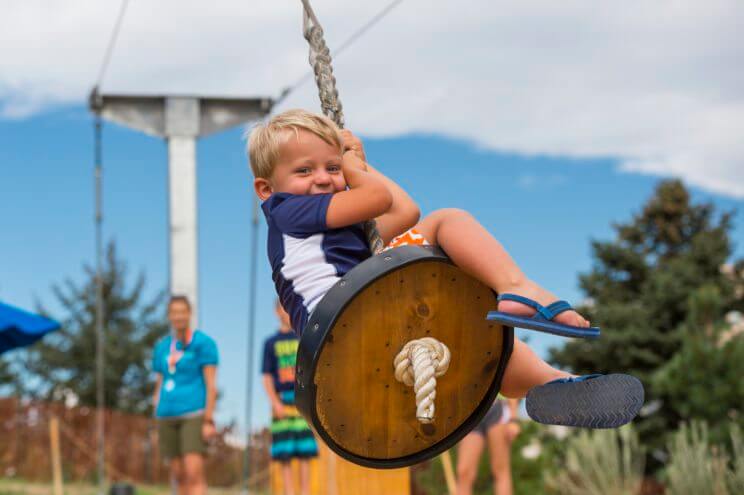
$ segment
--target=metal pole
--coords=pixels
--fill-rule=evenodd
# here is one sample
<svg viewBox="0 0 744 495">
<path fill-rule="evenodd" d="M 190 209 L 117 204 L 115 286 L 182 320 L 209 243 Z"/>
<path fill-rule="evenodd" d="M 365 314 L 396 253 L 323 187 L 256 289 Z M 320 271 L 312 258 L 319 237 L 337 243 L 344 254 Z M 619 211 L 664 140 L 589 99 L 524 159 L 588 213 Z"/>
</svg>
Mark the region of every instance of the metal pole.
<svg viewBox="0 0 744 495">
<path fill-rule="evenodd" d="M 105 495 L 105 452 L 104 419 L 104 335 L 103 276 L 102 272 L 103 256 L 102 223 L 103 218 L 102 207 L 102 123 L 100 113 L 96 112 L 95 120 L 95 224 L 96 262 L 96 295 L 95 318 L 96 344 L 96 403 L 97 407 L 96 430 L 98 457 L 98 479 L 99 495 Z"/>
<path fill-rule="evenodd" d="M 253 370 L 253 363 L 256 305 L 256 292 L 258 245 L 259 230 L 258 203 L 258 199 L 254 196 L 253 202 L 252 225 L 251 264 L 250 270 L 249 311 L 247 352 L 246 367 L 247 365 L 246 378 L 246 405 L 245 416 L 246 444 L 244 454 L 243 478 L 244 484 L 244 493 L 249 494 L 250 456 L 252 420 Z"/>
</svg>

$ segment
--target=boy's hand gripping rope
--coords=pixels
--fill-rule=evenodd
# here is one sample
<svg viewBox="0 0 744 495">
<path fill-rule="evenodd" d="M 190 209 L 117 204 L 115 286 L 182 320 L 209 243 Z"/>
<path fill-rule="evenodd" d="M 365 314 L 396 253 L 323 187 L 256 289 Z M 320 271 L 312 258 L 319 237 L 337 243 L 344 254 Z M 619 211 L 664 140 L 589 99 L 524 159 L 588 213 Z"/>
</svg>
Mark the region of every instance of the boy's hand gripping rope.
<svg viewBox="0 0 744 495">
<path fill-rule="evenodd" d="M 395 378 L 406 385 L 414 387 L 417 410 L 416 415 L 419 421 L 425 424 L 433 422 L 435 410 L 434 401 L 436 394 L 436 377 L 442 376 L 448 370 L 451 354 L 446 345 L 431 337 L 427 337 L 410 341 L 406 344 L 394 359 Z"/>
<path fill-rule="evenodd" d="M 340 101 L 332 68 L 330 51 L 325 42 L 322 28 L 310 5 L 309 0 L 301 0 L 304 8 L 303 25 L 303 34 L 309 45 L 309 60 L 314 72 L 322 109 L 325 115 L 333 120 L 340 128 L 344 128 L 344 119 L 342 105 Z M 373 255 L 379 254 L 385 247 L 373 219 L 363 223 L 370 250 Z"/>
</svg>

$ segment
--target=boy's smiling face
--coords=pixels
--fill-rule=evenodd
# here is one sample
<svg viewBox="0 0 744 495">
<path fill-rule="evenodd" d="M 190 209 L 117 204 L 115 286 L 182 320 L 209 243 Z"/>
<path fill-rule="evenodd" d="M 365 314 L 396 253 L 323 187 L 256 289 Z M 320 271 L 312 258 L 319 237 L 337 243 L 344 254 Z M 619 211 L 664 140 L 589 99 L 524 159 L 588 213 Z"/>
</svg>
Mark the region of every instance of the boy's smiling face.
<svg viewBox="0 0 744 495">
<path fill-rule="evenodd" d="M 342 152 L 335 146 L 326 142 L 318 136 L 311 132 L 300 129 L 296 132 L 289 131 L 285 142 L 282 146 L 280 156 L 270 179 L 257 178 L 254 182 L 255 191 L 262 200 L 266 200 L 275 192 L 283 192 L 299 195 L 305 195 L 331 193 L 343 191 L 346 187 L 346 183 L 342 170 Z"/>
</svg>

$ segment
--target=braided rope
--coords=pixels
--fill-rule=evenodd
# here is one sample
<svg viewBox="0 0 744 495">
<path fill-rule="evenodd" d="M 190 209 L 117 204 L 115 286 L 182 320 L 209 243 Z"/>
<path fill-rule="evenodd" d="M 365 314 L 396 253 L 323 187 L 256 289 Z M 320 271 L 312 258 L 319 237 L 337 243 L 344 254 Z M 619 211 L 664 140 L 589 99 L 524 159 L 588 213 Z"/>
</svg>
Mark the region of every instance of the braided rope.
<svg viewBox="0 0 744 495">
<path fill-rule="evenodd" d="M 340 101 L 332 66 L 330 51 L 324 39 L 323 30 L 308 0 L 301 0 L 304 8 L 303 25 L 303 34 L 309 45 L 309 60 L 314 72 L 322 110 L 325 115 L 333 120 L 340 128 L 344 128 L 344 118 L 342 105 Z M 372 254 L 379 254 L 385 247 L 373 219 L 364 223 L 364 229 Z"/>
<path fill-rule="evenodd" d="M 448 347 L 436 339 L 429 337 L 409 341 L 402 349 L 394 359 L 395 376 L 396 380 L 414 388 L 416 400 L 416 415 L 418 420 L 425 424 L 433 422 L 435 411 L 434 400 L 436 396 L 436 377 L 442 376 L 449 367 L 451 355 Z"/>
</svg>

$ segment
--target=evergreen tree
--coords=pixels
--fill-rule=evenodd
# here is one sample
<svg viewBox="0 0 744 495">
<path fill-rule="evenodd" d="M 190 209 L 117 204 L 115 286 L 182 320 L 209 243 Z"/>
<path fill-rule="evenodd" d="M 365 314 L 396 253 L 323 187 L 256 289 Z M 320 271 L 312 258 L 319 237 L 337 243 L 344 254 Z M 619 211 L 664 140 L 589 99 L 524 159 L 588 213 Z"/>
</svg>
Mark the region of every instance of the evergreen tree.
<svg viewBox="0 0 744 495">
<path fill-rule="evenodd" d="M 703 287 L 689 296 L 690 312 L 688 320 L 682 327 L 682 344 L 679 352 L 654 374 L 652 381 L 655 390 L 661 399 L 682 418 L 688 419 L 703 420 L 710 428 L 711 439 L 718 444 L 726 443 L 730 433 L 730 421 L 738 422 L 740 427 L 744 425 L 744 417 L 741 412 L 744 401 L 744 338 L 740 335 L 725 339 L 725 335 L 730 329 L 726 323 L 716 319 L 721 301 L 717 290 L 710 287 Z"/>
<path fill-rule="evenodd" d="M 722 321 L 726 312 L 743 307 L 741 271 L 725 274 L 722 268 L 733 253 L 729 236 L 732 212 L 718 214 L 712 204 L 694 204 L 681 181 L 671 180 L 660 183 L 653 196 L 629 222 L 615 225 L 616 238 L 606 242 L 592 242 L 594 265 L 590 272 L 580 277 L 580 283 L 590 302 L 582 311 L 594 324 L 603 328 L 602 338 L 594 341 L 574 341 L 551 353 L 551 361 L 580 373 L 628 372 L 641 379 L 646 389 L 646 403 L 653 412 L 637 421 L 643 441 L 653 449 L 665 445 L 664 432 L 671 430 L 691 412 L 665 394 L 670 390 L 666 385 L 676 372 L 667 371 L 665 380 L 654 378 L 667 366 L 680 366 L 674 359 L 683 347 L 685 334 L 694 334 L 712 340 L 711 330 Z M 719 377 L 705 375 L 708 384 Z"/>
<path fill-rule="evenodd" d="M 104 373 L 105 407 L 129 412 L 142 413 L 149 408 L 152 390 L 149 362 L 153 346 L 158 339 L 167 332 L 168 326 L 162 313 L 164 292 L 145 304 L 140 302 L 145 284 L 145 274 L 139 274 L 132 287 L 127 286 L 127 265 L 117 257 L 114 242 L 108 245 L 103 268 L 104 350 L 105 362 Z M 96 274 L 93 268 L 87 265 L 83 267 L 85 275 L 84 283 L 77 285 L 69 279 L 61 285 L 53 285 L 53 292 L 66 313 L 63 318 L 55 318 L 62 323 L 62 328 L 30 348 L 23 364 L 28 376 L 24 381 L 27 385 L 26 393 L 48 400 L 76 399 L 80 405 L 95 406 L 96 402 Z M 39 312 L 49 314 L 42 307 Z"/>
<path fill-rule="evenodd" d="M 14 375 L 10 371 L 9 367 L 9 363 L 0 356 L 0 387 L 8 385 L 12 383 L 14 379 Z"/>
</svg>

